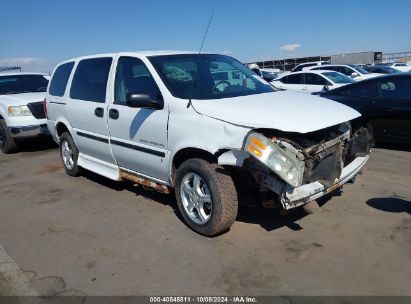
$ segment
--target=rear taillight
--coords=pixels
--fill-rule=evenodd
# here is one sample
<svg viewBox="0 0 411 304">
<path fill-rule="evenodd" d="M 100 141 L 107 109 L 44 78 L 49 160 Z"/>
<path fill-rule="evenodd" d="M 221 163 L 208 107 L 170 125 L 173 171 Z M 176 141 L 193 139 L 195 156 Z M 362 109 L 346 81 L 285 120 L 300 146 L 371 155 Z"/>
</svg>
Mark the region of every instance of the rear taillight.
<svg viewBox="0 0 411 304">
<path fill-rule="evenodd" d="M 43 106 L 43 107 L 46 118 L 48 118 L 47 111 L 46 97 L 45 99 L 44 97 Z"/>
</svg>

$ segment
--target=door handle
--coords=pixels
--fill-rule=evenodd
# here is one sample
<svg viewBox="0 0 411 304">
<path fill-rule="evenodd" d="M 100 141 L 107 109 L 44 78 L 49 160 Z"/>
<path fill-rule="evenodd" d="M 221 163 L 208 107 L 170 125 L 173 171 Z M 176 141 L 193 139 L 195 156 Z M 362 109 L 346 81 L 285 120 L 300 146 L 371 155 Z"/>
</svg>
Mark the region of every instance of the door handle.
<svg viewBox="0 0 411 304">
<path fill-rule="evenodd" d="M 100 117 L 100 118 L 104 116 L 104 109 L 100 107 L 96 108 L 94 112 L 95 114 L 95 116 Z"/>
<path fill-rule="evenodd" d="M 109 118 L 115 120 L 119 118 L 119 111 L 116 109 L 110 109 L 109 112 Z"/>
</svg>

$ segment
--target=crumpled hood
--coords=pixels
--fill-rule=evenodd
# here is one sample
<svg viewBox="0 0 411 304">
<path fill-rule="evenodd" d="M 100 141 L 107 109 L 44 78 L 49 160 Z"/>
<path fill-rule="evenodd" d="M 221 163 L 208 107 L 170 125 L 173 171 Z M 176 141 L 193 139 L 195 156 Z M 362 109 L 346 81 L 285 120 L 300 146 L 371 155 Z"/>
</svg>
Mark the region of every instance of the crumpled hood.
<svg viewBox="0 0 411 304">
<path fill-rule="evenodd" d="M 342 104 L 324 98 L 303 93 L 284 91 L 222 99 L 208 100 L 192 100 L 194 107 L 199 113 L 207 116 L 234 124 L 254 128 L 267 128 L 290 132 L 306 133 L 315 131 L 357 118 L 362 115 L 355 110 Z"/>
<path fill-rule="evenodd" d="M 14 106 L 27 105 L 28 103 L 35 102 L 43 101 L 46 96 L 46 92 L 37 92 L 33 93 L 26 93 L 16 94 L 0 95 L 0 103 L 4 105 L 10 106 Z"/>
</svg>

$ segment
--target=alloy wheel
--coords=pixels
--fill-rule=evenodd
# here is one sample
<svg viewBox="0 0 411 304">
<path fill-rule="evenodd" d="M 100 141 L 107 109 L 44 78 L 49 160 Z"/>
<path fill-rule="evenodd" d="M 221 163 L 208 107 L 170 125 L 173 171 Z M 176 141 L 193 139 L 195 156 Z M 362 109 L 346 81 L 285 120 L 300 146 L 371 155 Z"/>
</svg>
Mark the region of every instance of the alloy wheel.
<svg viewBox="0 0 411 304">
<path fill-rule="evenodd" d="M 201 177 L 197 174 L 193 172 L 189 172 L 183 177 L 181 185 L 181 197 L 184 208 L 187 214 L 195 223 L 200 224 L 204 224 L 208 222 L 211 216 L 212 210 L 212 204 L 211 195 L 209 189 L 207 185 Z"/>
</svg>

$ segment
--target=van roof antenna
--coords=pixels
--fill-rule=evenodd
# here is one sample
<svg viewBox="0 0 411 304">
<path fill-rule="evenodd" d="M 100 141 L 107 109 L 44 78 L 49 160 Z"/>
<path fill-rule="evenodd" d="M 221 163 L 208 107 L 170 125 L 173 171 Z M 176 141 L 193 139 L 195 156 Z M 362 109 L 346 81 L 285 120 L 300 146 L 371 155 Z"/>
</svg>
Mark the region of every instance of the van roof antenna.
<svg viewBox="0 0 411 304">
<path fill-rule="evenodd" d="M 212 10 L 210 18 L 205 32 L 203 37 L 199 51 L 198 55 L 199 54 L 200 54 L 202 50 L 207 34 L 211 24 L 214 12 L 213 10 Z"/>
<path fill-rule="evenodd" d="M 211 24 L 214 13 L 214 12 L 212 9 L 209 21 L 205 32 L 202 40 L 198 54 L 199 55 L 200 55 L 206 38 Z M 194 82 L 194 78 L 191 85 L 190 94 L 190 96 L 187 106 L 188 109 L 191 105 L 192 107 L 192 98 Z"/>
</svg>

